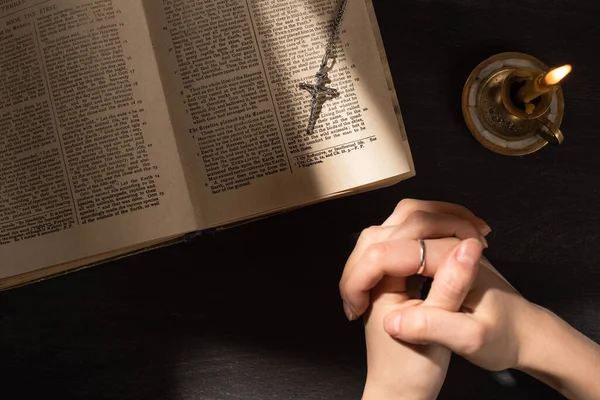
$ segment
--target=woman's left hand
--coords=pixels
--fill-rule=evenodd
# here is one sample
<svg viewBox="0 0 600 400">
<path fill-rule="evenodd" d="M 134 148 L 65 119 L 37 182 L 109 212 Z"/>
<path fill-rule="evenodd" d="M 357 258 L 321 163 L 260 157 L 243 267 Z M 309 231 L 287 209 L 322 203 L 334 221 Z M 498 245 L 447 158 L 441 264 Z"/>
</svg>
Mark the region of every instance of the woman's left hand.
<svg viewBox="0 0 600 400">
<path fill-rule="evenodd" d="M 340 292 L 348 319 L 353 320 L 358 318 L 367 310 L 370 300 L 370 292 L 385 276 L 403 278 L 400 282 L 405 282 L 405 278 L 415 274 L 419 268 L 420 258 L 420 246 L 417 240 L 426 240 L 427 250 L 424 276 L 433 277 L 443 257 L 462 240 L 473 237 L 487 246 L 486 236 L 491 230 L 487 224 L 467 209 L 459 205 L 442 202 L 405 199 L 398 204 L 394 211 L 381 226 L 373 226 L 364 230 L 361 234 L 354 249 L 346 263 L 339 285 Z"/>
<path fill-rule="evenodd" d="M 398 341 L 391 337 L 384 328 L 384 320 L 389 314 L 405 307 L 421 305 L 438 308 L 448 311 L 458 311 L 468 292 L 476 276 L 483 246 L 478 240 L 468 239 L 461 242 L 442 259 L 427 298 L 423 301 L 411 294 L 411 280 L 418 290 L 421 281 L 416 277 L 409 279 L 406 285 L 401 278 L 384 278 L 372 292 L 370 309 L 365 315 L 365 332 L 367 351 L 368 374 L 363 399 L 396 399 L 427 400 L 436 398 L 444 382 L 450 359 L 451 353 L 447 348 L 437 345 L 413 345 Z M 423 327 L 434 326 L 425 321 L 418 321 Z"/>
<path fill-rule="evenodd" d="M 340 290 L 344 303 L 344 308 L 349 319 L 355 319 L 366 311 L 365 323 L 368 359 L 368 375 L 363 399 L 405 399 L 431 399 L 437 396 L 445 377 L 450 357 L 450 351 L 439 346 L 415 346 L 399 342 L 389 336 L 384 330 L 383 321 L 388 314 L 401 308 L 422 303 L 420 296 L 421 277 L 406 278 L 418 272 L 421 256 L 419 240 L 426 240 L 425 265 L 423 275 L 435 277 L 425 304 L 447 310 L 458 310 L 467 293 L 476 274 L 485 234 L 490 232 L 486 224 L 463 207 L 446 203 L 404 200 L 381 227 L 373 227 L 364 231 L 347 263 L 340 284 Z"/>
</svg>

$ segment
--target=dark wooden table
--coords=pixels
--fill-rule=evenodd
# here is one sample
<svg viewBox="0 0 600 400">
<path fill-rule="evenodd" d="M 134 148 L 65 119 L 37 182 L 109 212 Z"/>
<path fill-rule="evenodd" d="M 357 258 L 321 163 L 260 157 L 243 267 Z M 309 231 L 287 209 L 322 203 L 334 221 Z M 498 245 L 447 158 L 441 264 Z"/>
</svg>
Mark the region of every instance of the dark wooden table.
<svg viewBox="0 0 600 400">
<path fill-rule="evenodd" d="M 368 225 L 381 223 L 400 199 L 407 197 L 460 202 L 488 220 L 493 228 L 488 257 L 527 298 L 551 309 L 596 341 L 600 339 L 600 138 L 597 127 L 599 111 L 600 5 L 596 0 L 574 1 L 379 0 L 375 2 L 417 167 L 417 177 L 390 188 L 317 205 L 216 234 L 206 234 L 191 242 L 152 252 L 49 281 L 0 294 L 0 397 L 8 399 L 34 398 L 129 399 L 360 399 L 365 375 L 364 337 L 360 323 L 350 324 L 344 318 L 337 290 L 338 279 L 358 232 Z M 566 115 L 563 127 L 567 142 L 521 159 L 497 155 L 480 146 L 468 133 L 459 108 L 462 85 L 473 68 L 488 56 L 505 51 L 520 51 L 534 55 L 550 65 L 572 62 L 575 71 L 565 84 Z M 490 374 L 454 356 L 440 399 L 553 399 L 561 397 L 525 375 L 517 374 L 517 388 L 499 386 Z"/>
</svg>

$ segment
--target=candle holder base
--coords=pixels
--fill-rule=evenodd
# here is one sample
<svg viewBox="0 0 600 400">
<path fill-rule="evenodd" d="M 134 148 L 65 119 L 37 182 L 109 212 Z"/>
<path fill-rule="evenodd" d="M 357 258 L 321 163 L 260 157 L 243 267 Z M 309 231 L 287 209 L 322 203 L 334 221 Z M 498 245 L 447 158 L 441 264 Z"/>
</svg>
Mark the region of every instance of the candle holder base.
<svg viewBox="0 0 600 400">
<path fill-rule="evenodd" d="M 528 116 L 525 110 L 516 110 L 517 106 L 510 99 L 510 89 L 507 84 L 512 85 L 515 80 L 514 71 L 546 72 L 549 68 L 539 60 L 526 54 L 512 52 L 498 54 L 484 61 L 473 70 L 464 87 L 462 98 L 462 109 L 466 124 L 477 141 L 490 150 L 503 155 L 520 156 L 536 152 L 549 143 L 562 143 L 563 137 L 560 128 L 564 114 L 564 96 L 561 88 L 540 97 L 535 108 L 535 115 Z"/>
</svg>

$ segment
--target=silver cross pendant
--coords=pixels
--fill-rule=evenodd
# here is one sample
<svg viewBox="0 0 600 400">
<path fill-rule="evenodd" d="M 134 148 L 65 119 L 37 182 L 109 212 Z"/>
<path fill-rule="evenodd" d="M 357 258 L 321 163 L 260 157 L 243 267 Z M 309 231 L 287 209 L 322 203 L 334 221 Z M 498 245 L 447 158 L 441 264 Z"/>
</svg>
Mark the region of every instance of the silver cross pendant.
<svg viewBox="0 0 600 400">
<path fill-rule="evenodd" d="M 322 107 L 323 102 L 330 97 L 336 97 L 340 94 L 336 89 L 327 87 L 326 84 L 329 83 L 326 67 L 320 69 L 316 76 L 316 80 L 314 84 L 301 83 L 300 88 L 307 90 L 312 94 L 312 99 L 309 120 L 307 130 L 308 135 L 312 134 Z"/>
</svg>

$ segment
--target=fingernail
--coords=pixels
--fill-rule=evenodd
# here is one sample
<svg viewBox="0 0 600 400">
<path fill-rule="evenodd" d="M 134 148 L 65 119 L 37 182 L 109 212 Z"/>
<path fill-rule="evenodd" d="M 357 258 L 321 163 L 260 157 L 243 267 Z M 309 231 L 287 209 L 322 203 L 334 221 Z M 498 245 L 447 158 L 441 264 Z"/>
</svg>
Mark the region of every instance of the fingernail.
<svg viewBox="0 0 600 400">
<path fill-rule="evenodd" d="M 348 320 L 351 321 L 355 320 L 357 316 L 353 309 L 348 303 L 344 302 L 343 301 L 343 306 L 345 314 Z"/>
<path fill-rule="evenodd" d="M 478 228 L 482 236 L 487 236 L 492 230 L 490 226 L 482 220 L 481 220 L 479 225 Z"/>
<path fill-rule="evenodd" d="M 479 240 L 480 240 L 483 245 L 486 249 L 490 247 L 489 246 L 487 239 L 483 236 L 480 236 Z"/>
<path fill-rule="evenodd" d="M 481 250 L 480 246 L 477 241 L 471 240 L 467 240 L 462 243 L 458 249 L 455 254 L 456 261 L 463 265 L 468 266 L 475 266 L 479 259 L 481 255 Z"/>
</svg>

